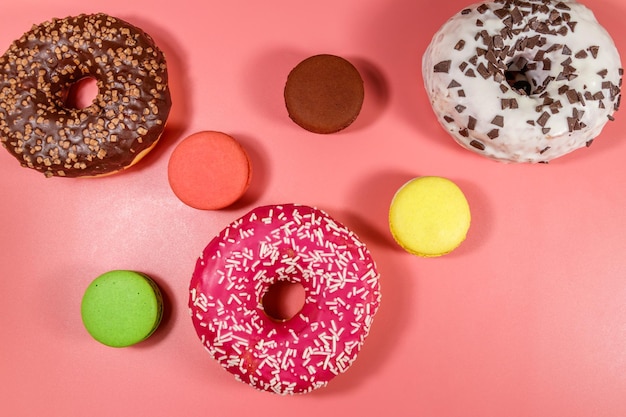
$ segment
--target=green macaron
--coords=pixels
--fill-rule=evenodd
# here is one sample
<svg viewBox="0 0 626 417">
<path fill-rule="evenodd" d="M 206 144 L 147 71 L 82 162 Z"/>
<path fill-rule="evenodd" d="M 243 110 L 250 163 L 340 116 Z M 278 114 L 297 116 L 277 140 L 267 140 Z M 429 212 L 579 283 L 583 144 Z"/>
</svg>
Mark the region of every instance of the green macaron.
<svg viewBox="0 0 626 417">
<path fill-rule="evenodd" d="M 156 330 L 160 323 L 163 311 L 163 302 L 162 295 L 157 285 L 150 277 L 138 272 L 126 270 L 113 270 L 105 273 L 93 280 L 84 293 L 81 305 L 81 313 L 83 324 L 92 337 L 105 345 L 113 347 L 125 347 L 133 345 L 146 339 Z"/>
</svg>

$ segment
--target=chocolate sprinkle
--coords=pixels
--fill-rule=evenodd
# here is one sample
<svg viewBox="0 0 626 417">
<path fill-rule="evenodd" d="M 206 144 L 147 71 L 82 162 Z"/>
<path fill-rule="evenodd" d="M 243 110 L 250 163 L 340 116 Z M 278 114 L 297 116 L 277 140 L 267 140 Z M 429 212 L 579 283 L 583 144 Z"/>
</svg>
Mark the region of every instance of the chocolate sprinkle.
<svg viewBox="0 0 626 417">
<path fill-rule="evenodd" d="M 440 62 L 434 66 L 434 72 L 439 72 L 448 73 L 450 68 L 451 62 L 451 60 L 448 60 Z"/>
<path fill-rule="evenodd" d="M 486 66 L 481 62 L 478 66 L 477 69 L 478 73 L 485 79 L 489 78 L 491 75 L 491 74 Z"/>
<path fill-rule="evenodd" d="M 455 50 L 459 51 L 463 50 L 463 49 L 465 45 L 465 41 L 461 39 L 461 40 L 458 41 L 454 48 Z"/>
<path fill-rule="evenodd" d="M 458 104 L 460 105 L 455 106 L 455 108 L 458 113 L 462 113 L 466 108 L 465 106 Z"/>
<path fill-rule="evenodd" d="M 491 124 L 501 127 L 504 127 L 504 117 L 500 115 L 496 115 L 491 122 Z"/>
<path fill-rule="evenodd" d="M 555 6 L 557 9 L 566 10 L 571 10 L 569 6 L 562 2 L 560 2 L 555 5 Z"/>
<path fill-rule="evenodd" d="M 576 58 L 581 59 L 587 58 L 588 56 L 587 52 L 584 50 L 579 50 L 575 55 Z"/>
<path fill-rule="evenodd" d="M 569 89 L 566 93 L 566 97 L 567 97 L 570 104 L 573 104 L 579 101 L 578 93 L 574 90 L 573 89 Z"/>
<path fill-rule="evenodd" d="M 491 140 L 496 139 L 499 135 L 499 129 L 492 129 L 491 131 L 487 133 L 487 135 Z"/>
<path fill-rule="evenodd" d="M 472 140 L 470 143 L 470 145 L 479 150 L 484 151 L 485 149 L 485 145 L 482 143 L 476 140 Z"/>
<path fill-rule="evenodd" d="M 511 16 L 513 24 L 517 24 L 523 21 L 523 16 L 521 12 L 517 6 L 511 11 Z"/>
<path fill-rule="evenodd" d="M 473 130 L 475 129 L 477 121 L 477 119 L 471 116 L 470 115 L 468 121 L 467 125 L 468 129 Z"/>
<path fill-rule="evenodd" d="M 550 117 L 550 114 L 547 112 L 545 110 L 537 120 L 537 125 L 538 123 L 541 127 L 545 127 L 545 126 Z"/>
</svg>

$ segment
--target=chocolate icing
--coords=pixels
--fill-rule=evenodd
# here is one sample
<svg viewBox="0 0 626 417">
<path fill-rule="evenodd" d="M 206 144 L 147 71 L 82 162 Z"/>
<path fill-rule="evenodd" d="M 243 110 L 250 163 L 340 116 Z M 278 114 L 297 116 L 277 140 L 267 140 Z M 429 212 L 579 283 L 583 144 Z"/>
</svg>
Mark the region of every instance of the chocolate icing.
<svg viewBox="0 0 626 417">
<path fill-rule="evenodd" d="M 56 176 L 76 177 L 101 175 L 118 171 L 131 165 L 154 145 L 162 134 L 171 106 L 165 57 L 148 34 L 124 21 L 104 14 L 92 14 L 53 20 L 35 26 L 12 44 L 0 60 L 0 139 L 4 147 L 19 160 L 22 165 L 43 172 L 47 177 Z M 66 106 L 65 97 L 71 86 L 85 77 L 92 77 L 97 81 L 98 93 L 92 104 L 82 110 Z"/>
</svg>

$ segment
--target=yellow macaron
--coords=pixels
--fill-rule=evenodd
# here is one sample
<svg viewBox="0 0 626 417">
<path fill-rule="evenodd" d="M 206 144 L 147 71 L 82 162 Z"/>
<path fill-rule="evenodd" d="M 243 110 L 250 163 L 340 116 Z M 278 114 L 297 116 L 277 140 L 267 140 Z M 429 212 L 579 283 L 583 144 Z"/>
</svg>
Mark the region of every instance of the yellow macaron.
<svg viewBox="0 0 626 417">
<path fill-rule="evenodd" d="M 389 211 L 389 225 L 391 233 L 398 244 L 408 252 L 424 257 L 436 257 L 449 253 L 459 246 L 465 239 L 470 226 L 471 218 L 469 204 L 462 190 L 452 181 L 443 177 L 431 176 L 423 176 L 411 180 L 402 186 L 396 193 L 392 200 Z"/>
</svg>

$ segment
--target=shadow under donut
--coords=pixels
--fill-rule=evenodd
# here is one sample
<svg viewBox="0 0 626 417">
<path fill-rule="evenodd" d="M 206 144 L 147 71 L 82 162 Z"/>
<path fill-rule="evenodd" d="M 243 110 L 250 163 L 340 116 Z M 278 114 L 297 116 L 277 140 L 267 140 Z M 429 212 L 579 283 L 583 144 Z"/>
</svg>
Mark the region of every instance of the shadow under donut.
<svg viewBox="0 0 626 417">
<path fill-rule="evenodd" d="M 132 170 L 143 169 L 158 161 L 174 147 L 187 127 L 187 121 L 193 119 L 193 111 L 186 86 L 190 85 L 188 79 L 188 74 L 186 60 L 180 55 L 180 51 L 184 50 L 173 35 L 165 30 L 162 26 L 156 25 L 151 21 L 147 21 L 136 15 L 131 16 L 117 16 L 135 26 L 140 28 L 154 39 L 155 44 L 164 52 L 168 71 L 168 82 L 172 104 L 165 128 L 157 144 Z"/>
</svg>

